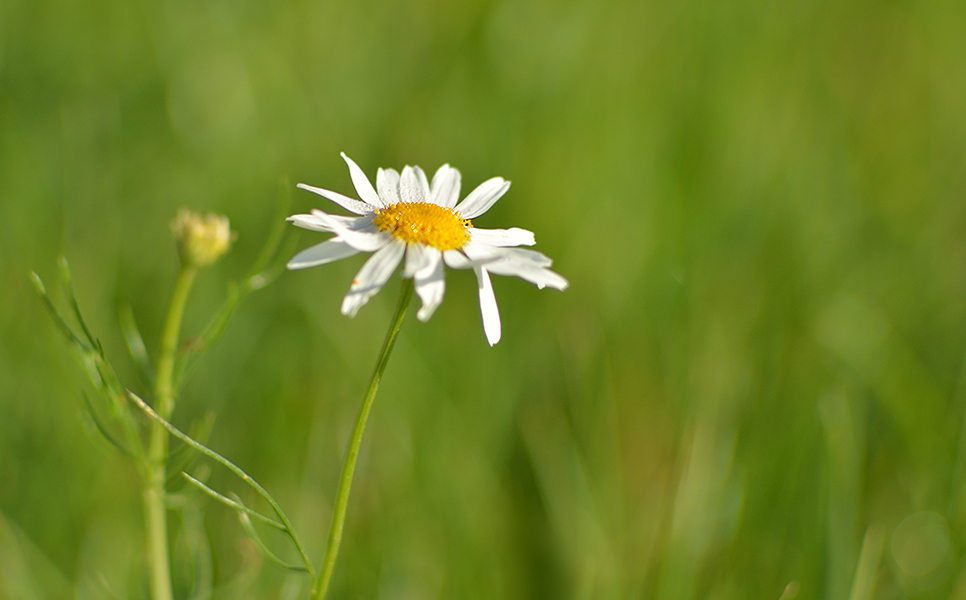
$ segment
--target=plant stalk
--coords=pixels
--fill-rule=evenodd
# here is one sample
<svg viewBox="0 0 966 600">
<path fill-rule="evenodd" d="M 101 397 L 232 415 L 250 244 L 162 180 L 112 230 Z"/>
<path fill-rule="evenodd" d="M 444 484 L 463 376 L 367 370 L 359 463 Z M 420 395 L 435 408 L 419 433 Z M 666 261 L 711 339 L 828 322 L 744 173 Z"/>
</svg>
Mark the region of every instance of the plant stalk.
<svg viewBox="0 0 966 600">
<path fill-rule="evenodd" d="M 332 575 L 341 540 L 348 503 L 349 494 L 363 434 L 374 398 L 413 294 L 414 284 L 413 279 L 403 279 L 396 311 L 385 339 L 382 350 L 373 372 L 355 423 L 347 448 L 337 493 L 335 507 L 330 527 L 326 553 L 320 576 L 312 595 L 313 600 L 321 600 L 325 598 Z"/>
<path fill-rule="evenodd" d="M 152 421 L 149 446 L 144 476 L 144 490 L 145 518 L 152 600 L 172 600 L 172 591 L 167 525 L 165 481 L 168 452 L 168 433 L 158 422 Z M 162 331 L 161 346 L 154 389 L 154 409 L 165 420 L 169 420 L 175 404 L 173 376 L 182 319 L 188 295 L 198 269 L 192 266 L 182 266 L 177 279 Z"/>
</svg>

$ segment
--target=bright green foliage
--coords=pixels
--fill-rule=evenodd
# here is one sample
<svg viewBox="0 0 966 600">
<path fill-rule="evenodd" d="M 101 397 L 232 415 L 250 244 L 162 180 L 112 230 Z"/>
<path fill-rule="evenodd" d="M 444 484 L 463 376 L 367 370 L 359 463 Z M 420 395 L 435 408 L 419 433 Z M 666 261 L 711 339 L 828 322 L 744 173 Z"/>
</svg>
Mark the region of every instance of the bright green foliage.
<svg viewBox="0 0 966 600">
<path fill-rule="evenodd" d="M 289 179 L 294 212 L 334 208 L 293 187 L 300 181 L 353 195 L 340 150 L 365 169 L 451 163 L 462 171 L 464 192 L 496 174 L 514 182 L 509 192 L 475 226 L 527 228 L 571 285 L 565 293 L 541 291 L 513 278 L 493 278 L 503 321 L 503 340 L 491 349 L 482 335 L 473 275 L 450 271 L 445 301 L 429 323 L 406 320 L 371 413 L 356 472 L 331 598 L 686 599 L 809 598 L 947 598 L 966 589 L 961 549 L 966 547 L 966 6 L 961 0 L 922 2 L 495 0 L 491 2 L 304 2 L 3 0 L 0 4 L 0 422 L 0 598 L 99 597 L 105 585 L 127 599 L 145 598 L 142 519 L 135 471 L 85 426 L 87 376 L 76 367 L 27 277 L 35 270 L 54 292 L 58 256 L 69 258 L 79 306 L 122 382 L 144 398 L 139 354 L 125 362 L 133 315 L 149 359 L 157 356 L 159 329 L 179 264 L 167 224 L 180 206 L 227 215 L 239 239 L 193 290 L 182 331 L 200 333 L 225 299 L 226 282 L 243 280 L 270 230 L 280 179 Z M 344 447 L 394 305 L 392 286 L 350 321 L 338 309 L 362 257 L 282 276 L 239 306 L 220 341 L 185 371 L 174 425 L 185 431 L 209 411 L 217 415 L 207 444 L 270 489 L 317 562 L 333 503 Z M 174 539 L 177 556 L 207 555 L 216 598 L 284 598 L 309 578 L 269 566 L 239 526 L 236 513 L 180 482 L 194 511 L 172 513 L 209 537 Z M 264 515 L 266 503 L 223 467 L 200 458 L 190 470 L 211 469 L 205 484 Z M 291 544 L 253 519 L 261 540 L 287 564 L 299 563 Z"/>
</svg>

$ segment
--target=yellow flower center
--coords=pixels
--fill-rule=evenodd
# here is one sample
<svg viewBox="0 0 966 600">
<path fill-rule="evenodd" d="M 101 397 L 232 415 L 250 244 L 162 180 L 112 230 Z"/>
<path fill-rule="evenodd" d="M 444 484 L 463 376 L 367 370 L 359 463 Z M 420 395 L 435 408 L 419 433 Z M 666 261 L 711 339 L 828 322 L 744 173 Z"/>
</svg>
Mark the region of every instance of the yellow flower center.
<svg viewBox="0 0 966 600">
<path fill-rule="evenodd" d="M 457 211 L 430 203 L 416 202 L 401 202 L 376 211 L 376 217 L 373 222 L 379 230 L 388 232 L 398 239 L 408 243 L 417 243 L 434 247 L 442 251 L 458 249 L 471 239 L 467 229 L 472 226 L 471 220 L 463 218 Z"/>
</svg>

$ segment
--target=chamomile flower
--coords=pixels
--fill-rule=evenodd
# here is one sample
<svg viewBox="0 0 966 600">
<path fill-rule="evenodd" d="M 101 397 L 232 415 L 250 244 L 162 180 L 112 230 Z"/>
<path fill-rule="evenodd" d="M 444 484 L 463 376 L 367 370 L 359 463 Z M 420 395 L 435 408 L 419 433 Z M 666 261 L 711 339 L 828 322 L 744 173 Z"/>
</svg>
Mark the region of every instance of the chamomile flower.
<svg viewBox="0 0 966 600">
<path fill-rule="evenodd" d="M 477 277 L 484 332 L 491 347 L 501 338 L 500 318 L 489 274 L 517 276 L 541 288 L 548 287 L 563 290 L 569 285 L 566 279 L 549 269 L 553 261 L 539 252 L 517 248 L 535 245 L 534 233 L 521 229 L 479 229 L 470 221 L 484 213 L 509 189 L 510 183 L 498 177 L 484 182 L 458 204 L 461 179 L 459 171 L 447 165 L 440 167 L 430 183 L 420 167 L 405 167 L 401 174 L 393 169 L 378 169 L 375 189 L 362 170 L 343 152 L 359 201 L 332 191 L 301 184 L 297 187 L 326 198 L 358 216 L 353 217 L 328 214 L 320 210 L 291 216 L 288 220 L 300 228 L 335 233 L 334 237 L 300 252 L 287 263 L 289 269 L 301 269 L 329 263 L 363 252 L 373 253 L 356 276 L 342 304 L 341 312 L 351 317 L 383 286 L 404 259 L 402 277 L 414 279 L 415 290 L 422 302 L 416 318 L 426 322 L 442 302 L 445 288 L 444 264 L 454 269 L 472 269 Z"/>
</svg>

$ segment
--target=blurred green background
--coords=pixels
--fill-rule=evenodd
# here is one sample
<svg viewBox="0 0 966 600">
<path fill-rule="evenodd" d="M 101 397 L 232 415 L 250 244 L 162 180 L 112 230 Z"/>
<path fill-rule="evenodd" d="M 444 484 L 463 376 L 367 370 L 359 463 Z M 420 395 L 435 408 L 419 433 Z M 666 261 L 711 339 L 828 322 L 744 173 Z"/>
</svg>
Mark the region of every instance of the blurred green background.
<svg viewBox="0 0 966 600">
<path fill-rule="evenodd" d="M 491 350 L 482 334 L 473 276 L 450 271 L 446 299 L 429 324 L 408 317 L 372 413 L 354 486 L 332 598 L 779 598 L 850 598 L 866 530 L 876 598 L 966 598 L 966 435 L 966 2 L 942 1 L 763 2 L 528 0 L 375 2 L 200 0 L 4 0 L 0 5 L 0 566 L 0 598 L 146 598 L 141 512 L 136 473 L 84 424 L 81 395 L 88 385 L 28 282 L 33 269 L 54 289 L 59 255 L 70 260 L 81 307 L 127 386 L 140 390 L 117 324 L 118 311 L 129 304 L 153 353 L 178 265 L 168 225 L 180 206 L 228 214 L 239 237 L 230 256 L 201 276 L 186 317 L 185 335 L 197 334 L 223 299 L 227 284 L 244 276 L 266 238 L 280 189 L 290 190 L 293 212 L 336 207 L 293 187 L 298 181 L 354 195 L 340 150 L 372 176 L 378 167 L 454 165 L 463 173 L 463 194 L 493 175 L 513 181 L 510 192 L 476 225 L 529 228 L 571 286 L 566 292 L 540 291 L 517 279 L 495 278 L 504 339 Z M 210 444 L 260 480 L 288 511 L 318 564 L 321 557 L 344 445 L 394 305 L 398 276 L 351 321 L 338 312 L 361 257 L 280 277 L 244 300 L 223 338 L 190 373 L 174 420 L 184 428 L 211 410 L 218 414 Z M 217 598 L 305 596 L 306 581 L 262 564 L 230 510 L 199 498 L 200 512 L 172 513 L 172 524 L 204 522 Z M 232 475 L 213 467 L 210 484 L 258 502 Z M 268 538 L 284 557 L 293 555 L 282 539 Z M 325 238 L 302 232 L 300 249 Z"/>
</svg>

